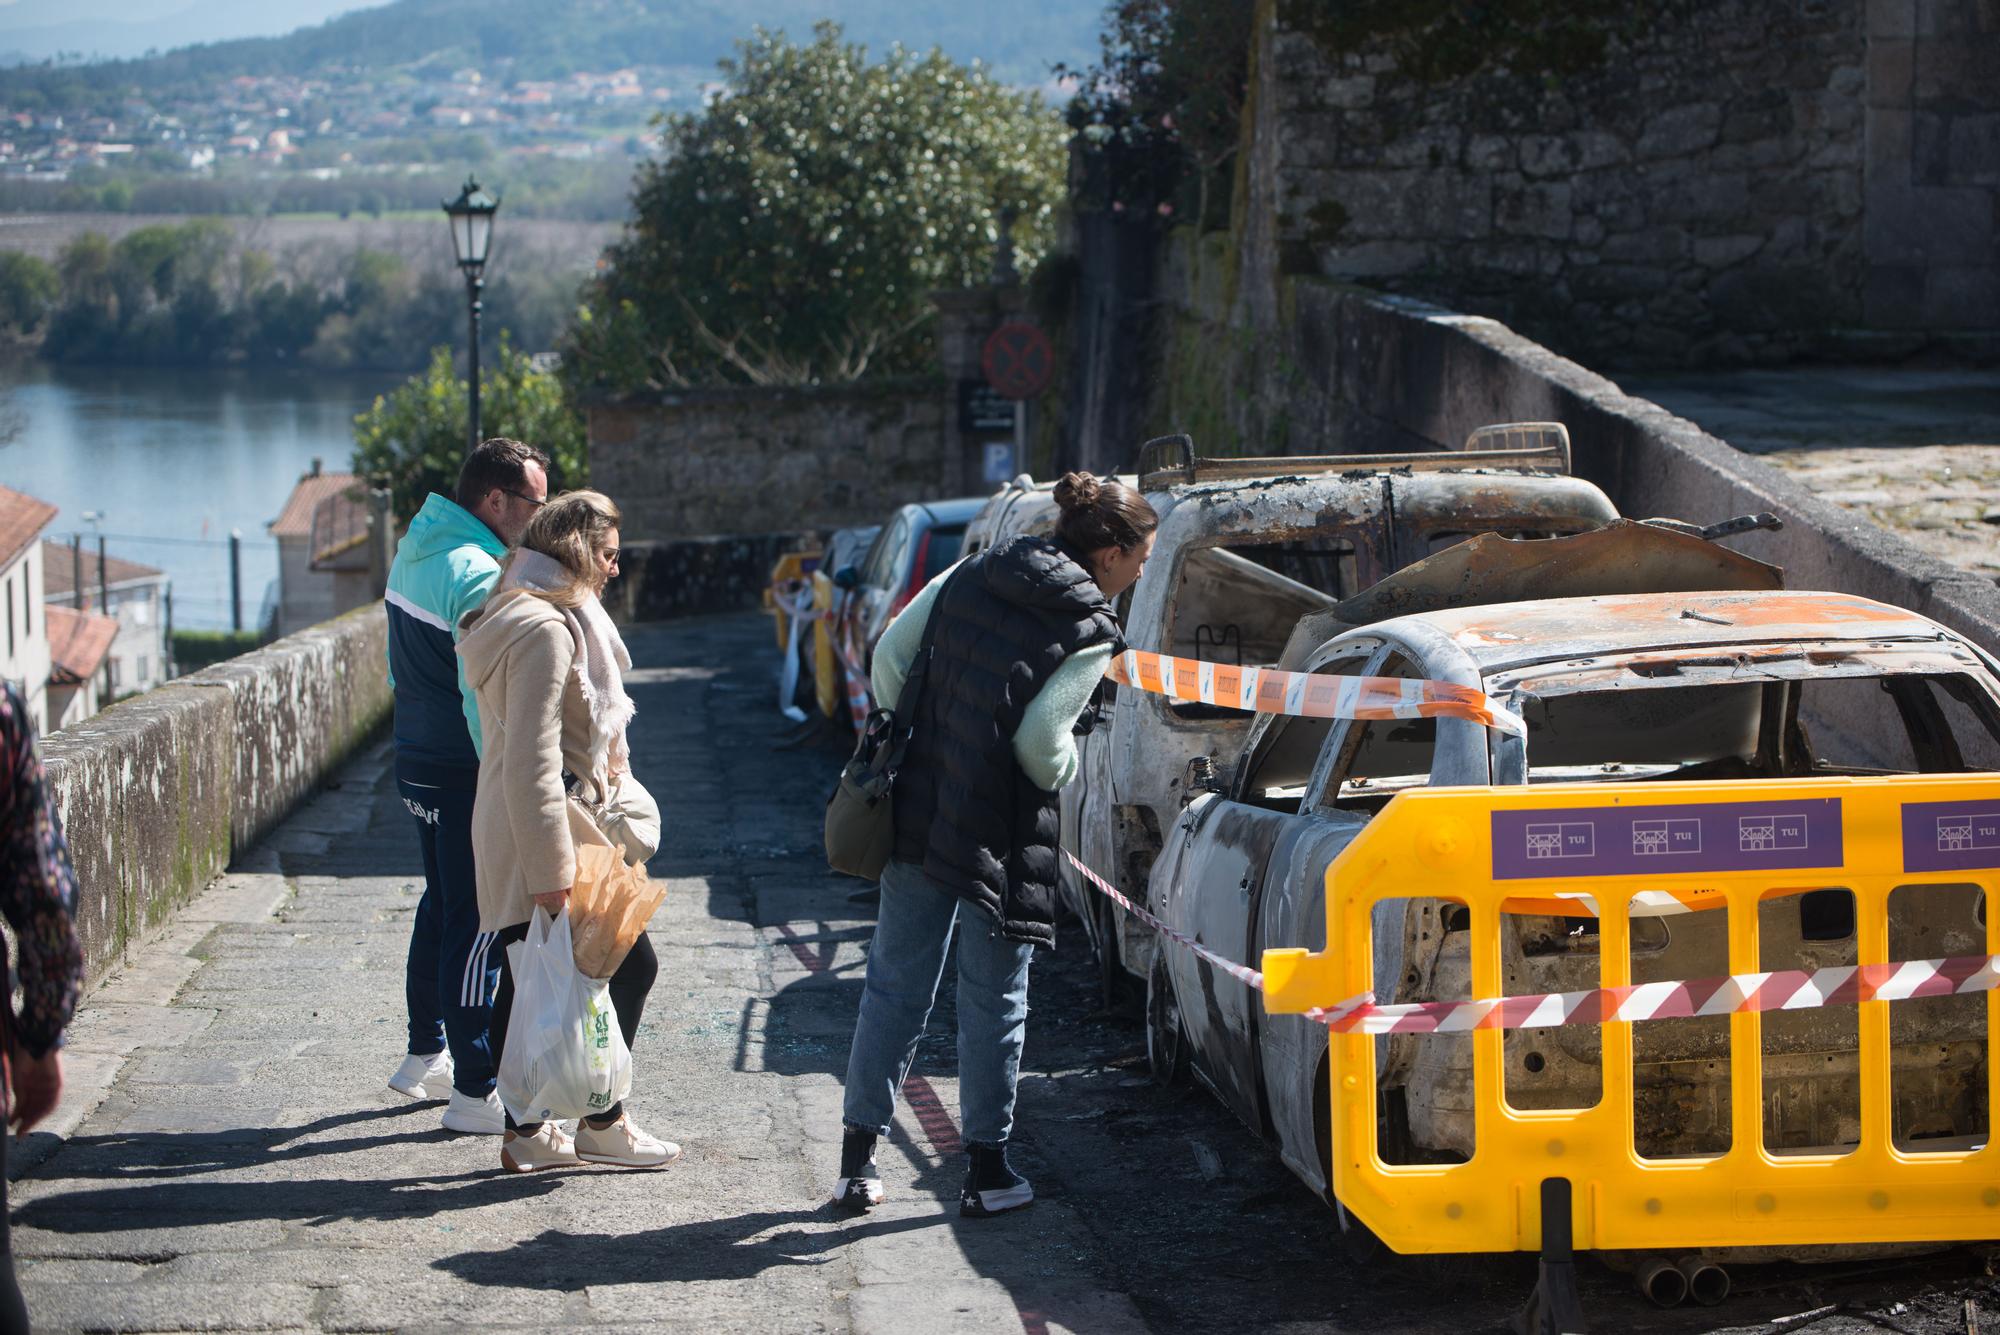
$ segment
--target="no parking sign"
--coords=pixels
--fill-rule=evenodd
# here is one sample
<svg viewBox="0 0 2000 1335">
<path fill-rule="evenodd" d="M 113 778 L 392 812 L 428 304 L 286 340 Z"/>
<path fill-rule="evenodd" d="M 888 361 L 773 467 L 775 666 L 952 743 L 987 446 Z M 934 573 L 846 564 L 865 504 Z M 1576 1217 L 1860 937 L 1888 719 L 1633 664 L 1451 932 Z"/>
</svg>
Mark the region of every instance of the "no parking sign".
<svg viewBox="0 0 2000 1335">
<path fill-rule="evenodd" d="M 1053 373 L 1054 352 L 1048 336 L 1033 325 L 1011 321 L 999 327 L 985 341 L 982 356 L 982 368 L 989 384 L 1001 395 L 1009 399 L 1022 400 L 1036 397 L 1047 388 Z"/>
</svg>

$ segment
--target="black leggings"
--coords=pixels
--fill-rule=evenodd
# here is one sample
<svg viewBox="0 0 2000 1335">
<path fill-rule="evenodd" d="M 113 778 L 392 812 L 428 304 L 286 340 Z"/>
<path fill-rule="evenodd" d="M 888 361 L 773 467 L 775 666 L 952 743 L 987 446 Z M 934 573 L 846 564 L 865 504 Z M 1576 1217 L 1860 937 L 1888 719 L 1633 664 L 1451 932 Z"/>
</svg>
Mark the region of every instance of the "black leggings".
<svg viewBox="0 0 2000 1335">
<path fill-rule="evenodd" d="M 608 982 L 608 989 L 627 1048 L 633 1046 L 646 999 L 659 973 L 657 956 L 648 936 L 642 933 Z M 506 947 L 526 939 L 529 923 L 523 923 L 498 931 L 499 982 L 488 1032 L 496 1070 L 504 1052 L 515 988 Z M 622 1114 L 622 1102 L 588 1119 L 595 1124 L 609 1125 Z M 508 1130 L 534 1132 L 540 1123 L 517 1124 L 509 1113 L 504 1120 Z"/>
<path fill-rule="evenodd" d="M 4 1127 L 0 1127 L 0 1335 L 27 1335 L 30 1329 L 25 1302 L 17 1280 L 11 1246 L 6 1195 L 6 1142 L 13 1137 Z"/>
</svg>

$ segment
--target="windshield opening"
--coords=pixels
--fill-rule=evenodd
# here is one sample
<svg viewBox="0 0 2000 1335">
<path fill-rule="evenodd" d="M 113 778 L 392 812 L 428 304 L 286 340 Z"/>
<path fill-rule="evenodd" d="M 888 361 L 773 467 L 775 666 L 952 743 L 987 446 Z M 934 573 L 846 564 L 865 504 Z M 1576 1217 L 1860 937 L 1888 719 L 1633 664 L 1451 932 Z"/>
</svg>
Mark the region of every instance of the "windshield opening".
<svg viewBox="0 0 2000 1335">
<path fill-rule="evenodd" d="M 1721 672 L 1603 690 L 1524 695 L 1516 702 L 1527 725 L 1527 779 L 1534 782 L 1605 778 L 1723 779 L 1968 772 L 2000 769 L 2000 712 L 1990 691 L 1968 674 L 1903 673 L 1740 680 Z"/>
</svg>

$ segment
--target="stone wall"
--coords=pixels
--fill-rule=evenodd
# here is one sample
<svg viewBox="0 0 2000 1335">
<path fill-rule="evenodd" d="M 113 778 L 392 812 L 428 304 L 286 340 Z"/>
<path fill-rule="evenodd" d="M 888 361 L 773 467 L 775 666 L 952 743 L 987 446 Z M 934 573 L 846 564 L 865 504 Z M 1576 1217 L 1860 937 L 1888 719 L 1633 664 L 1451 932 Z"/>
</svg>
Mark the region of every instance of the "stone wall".
<svg viewBox="0 0 2000 1335">
<path fill-rule="evenodd" d="M 165 685 L 44 738 L 41 749 L 69 839 L 80 885 L 78 920 L 91 982 L 99 979 L 144 932 L 160 924 L 294 807 L 386 719 L 392 703 L 386 672 L 386 618 L 378 603 Z"/>
<path fill-rule="evenodd" d="M 591 485 L 613 496 L 626 515 L 621 537 L 630 540 L 674 540 L 697 536 L 774 533 L 872 523 L 902 503 L 957 494 L 959 461 L 948 456 L 945 439 L 949 389 L 941 380 L 914 377 L 821 388 L 704 389 L 593 401 L 585 404 Z"/>
<path fill-rule="evenodd" d="M 2000 326 L 2000 101 L 2000 6 L 1987 0 L 1870 0 L 1867 9 L 1867 151 L 1865 180 L 1867 276 L 1863 311 L 1868 324 L 1879 329 Z"/>
<path fill-rule="evenodd" d="M 641 623 L 759 608 L 778 557 L 790 551 L 819 549 L 822 535 L 810 532 L 783 532 L 767 534 L 663 541 L 622 542 L 620 575 L 607 588 L 603 601 L 620 623 Z"/>
<path fill-rule="evenodd" d="M 1993 243 L 2000 170 L 2000 6 L 1958 0 L 1677 0 L 1619 28 L 1601 48 L 1534 48 L 1469 75 L 1435 74 L 1397 34 L 1356 35 L 1326 0 L 1267 0 L 1253 66 L 1240 231 L 1246 319 L 1271 318 L 1272 279 L 1290 273 L 1345 278 L 1498 317 L 1547 345 L 1600 365 L 1667 365 L 1909 353 L 1932 336 L 2000 329 L 2000 254 Z M 1946 338 L 1964 351 L 1991 353 L 1991 339 Z"/>
</svg>

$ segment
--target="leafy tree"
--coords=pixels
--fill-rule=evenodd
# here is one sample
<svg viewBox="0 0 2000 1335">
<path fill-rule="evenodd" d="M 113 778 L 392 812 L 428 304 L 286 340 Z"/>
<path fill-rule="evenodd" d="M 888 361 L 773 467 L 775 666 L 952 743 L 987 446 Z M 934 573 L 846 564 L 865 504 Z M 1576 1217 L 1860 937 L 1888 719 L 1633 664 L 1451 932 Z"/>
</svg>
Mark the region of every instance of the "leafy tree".
<svg viewBox="0 0 2000 1335">
<path fill-rule="evenodd" d="M 1242 0 L 1114 0 L 1107 12 L 1099 62 L 1088 70 L 1063 70 L 1078 79 L 1078 90 L 1065 113 L 1085 149 L 1085 179 L 1079 205 L 1178 222 L 1187 214 L 1204 227 L 1227 225 L 1229 194 L 1248 84 L 1248 60 L 1257 7 Z"/>
<path fill-rule="evenodd" d="M 20 252 L 0 251 L 0 333 L 18 337 L 30 335 L 38 330 L 54 307 L 61 293 L 60 279 L 54 267 L 38 257 Z"/>
<path fill-rule="evenodd" d="M 456 374 L 449 348 L 434 348 L 427 370 L 376 401 L 355 419 L 354 468 L 374 485 L 390 488 L 394 513 L 405 520 L 415 514 L 429 492 L 450 493 L 465 455 L 468 423 L 467 382 Z M 482 371 L 481 431 L 487 436 L 509 436 L 538 446 L 551 457 L 550 488 L 583 486 L 588 472 L 582 418 L 570 407 L 558 376 L 537 369 L 532 358 L 516 350 L 503 338 L 497 364 Z"/>
<path fill-rule="evenodd" d="M 1066 136 L 1061 121 L 1039 98 L 1002 86 L 981 68 L 958 65 L 937 51 L 920 56 L 894 46 L 879 64 L 823 23 L 807 46 L 761 30 L 722 66 L 727 88 L 702 114 L 657 117 L 665 151 L 636 175 L 630 230 L 587 295 L 565 358 L 580 381 L 623 389 L 699 382 L 812 383 L 929 365 L 929 291 L 979 281 L 989 274 L 1001 208 L 1018 210 L 1015 239 L 1024 271 L 1046 253 L 1063 187 Z"/>
</svg>

